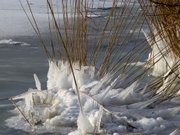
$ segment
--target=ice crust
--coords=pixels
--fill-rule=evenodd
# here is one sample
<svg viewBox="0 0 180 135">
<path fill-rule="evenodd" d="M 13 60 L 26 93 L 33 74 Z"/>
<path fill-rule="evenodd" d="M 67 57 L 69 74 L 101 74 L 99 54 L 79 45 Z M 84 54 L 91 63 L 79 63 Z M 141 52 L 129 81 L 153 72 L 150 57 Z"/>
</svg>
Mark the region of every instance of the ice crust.
<svg viewBox="0 0 180 135">
<path fill-rule="evenodd" d="M 150 98 L 152 95 L 150 93 L 148 98 L 144 93 L 147 91 L 144 87 L 143 92 L 137 90 L 139 83 L 135 82 L 126 88 L 113 88 L 120 78 L 113 78 L 109 73 L 100 79 L 97 78 L 95 68 L 91 66 L 83 66 L 80 68 L 78 63 L 73 63 L 73 68 L 80 92 L 82 107 L 83 105 L 83 112 L 80 112 L 74 83 L 69 63 L 61 61 L 57 62 L 53 61 L 49 61 L 49 70 L 47 76 L 47 90 L 41 90 L 41 84 L 36 74 L 34 76 L 37 89 L 30 89 L 25 93 L 14 97 L 13 100 L 23 100 L 18 102 L 19 106 L 23 113 L 35 127 L 39 128 L 43 127 L 47 128 L 70 127 L 78 127 L 76 131 L 69 133 L 71 135 L 82 135 L 96 131 L 96 132 L 106 134 L 134 132 L 141 132 L 148 135 L 153 134 L 160 133 L 167 128 L 171 128 L 175 130 L 180 122 L 180 107 L 178 107 L 179 102 L 175 99 L 172 100 L 159 105 L 157 107 L 148 109 L 149 104 L 150 106 L 158 97 Z M 7 120 L 7 125 L 12 126 L 12 120 Z M 18 115 L 22 118 L 21 114 Z M 14 111 L 17 112 L 16 108 Z"/>
<path fill-rule="evenodd" d="M 3 39 L 1 40 L 0 41 L 0 46 L 3 45 L 11 45 L 24 46 L 30 46 L 30 44 L 23 42 L 14 41 L 11 39 Z"/>
</svg>

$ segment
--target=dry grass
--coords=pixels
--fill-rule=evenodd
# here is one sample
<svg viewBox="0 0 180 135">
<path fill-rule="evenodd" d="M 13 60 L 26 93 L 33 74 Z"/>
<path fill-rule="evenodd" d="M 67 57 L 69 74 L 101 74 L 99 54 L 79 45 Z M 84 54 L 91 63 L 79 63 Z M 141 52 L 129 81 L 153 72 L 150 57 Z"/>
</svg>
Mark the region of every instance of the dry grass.
<svg viewBox="0 0 180 135">
<path fill-rule="evenodd" d="M 180 37 L 179 39 L 180 32 L 179 27 L 180 29 L 180 17 L 179 13 L 180 9 L 180 5 L 178 0 L 149 0 L 149 2 L 146 2 L 142 0 L 140 0 L 144 9 L 146 17 L 147 17 L 158 31 L 158 35 L 159 33 L 162 37 L 162 39 L 166 39 L 166 41 L 168 44 L 168 45 L 173 53 L 174 54 L 178 57 L 180 57 L 180 45 L 179 47 L 180 41 Z M 166 38 L 167 37 L 169 38 Z"/>
<path fill-rule="evenodd" d="M 130 0 L 114 0 L 113 3 L 112 8 L 108 9 L 96 9 L 101 17 L 95 18 L 88 15 L 94 12 L 90 10 L 94 5 L 90 4 L 90 0 L 59 0 L 59 2 L 62 6 L 61 10 L 58 6 L 59 5 L 53 6 L 53 0 L 47 0 L 47 3 L 49 34 L 51 38 L 51 47 L 48 51 L 48 46 L 45 42 L 40 31 L 39 27 L 30 5 L 29 0 L 27 0 L 28 10 L 25 9 L 20 0 L 19 0 L 22 7 L 34 30 L 42 43 L 44 49 L 48 59 L 52 61 L 56 60 L 64 60 L 68 61 L 72 73 L 76 88 L 76 92 L 78 99 L 81 113 L 84 114 L 81 103 L 81 94 L 74 72 L 73 63 L 78 61 L 80 67 L 85 65 L 90 66 L 95 66 L 97 75 L 101 80 L 106 74 L 111 74 L 111 81 L 119 75 L 124 73 L 127 86 L 138 80 L 142 80 L 152 71 L 150 71 L 159 61 L 164 60 L 169 70 L 167 72 L 156 78 L 149 80 L 147 87 L 150 91 L 154 91 L 154 96 L 160 95 L 156 102 L 158 103 L 167 99 L 177 96 L 177 94 L 180 90 L 180 79 L 179 75 L 180 71 L 180 60 L 179 62 L 180 54 L 180 21 L 179 10 L 180 12 L 179 0 L 138 0 L 140 5 L 138 5 Z M 152 54 L 148 61 L 142 66 L 136 66 L 136 64 L 130 67 L 129 63 L 141 61 L 145 55 L 147 55 L 154 46 L 158 48 L 160 53 Z M 148 27 L 151 34 L 147 37 L 149 45 L 148 45 L 146 40 L 142 36 L 142 30 L 144 27 Z M 118 115 L 112 113 L 96 101 L 97 104 L 106 112 L 118 117 Z M 63 18 L 61 21 L 56 12 L 60 10 L 63 13 Z M 166 57 L 170 57 L 174 60 L 175 58 L 175 62 L 172 66 Z M 14 102 L 12 101 L 28 123 L 32 126 Z M 159 48 L 159 42 L 163 42 L 164 48 Z M 123 6 L 117 8 L 117 5 L 122 2 Z M 71 7 L 67 6 L 69 1 L 71 1 Z M 85 95 L 88 97 L 93 99 L 90 95 Z M 119 84 L 117 82 L 112 88 Z"/>
</svg>

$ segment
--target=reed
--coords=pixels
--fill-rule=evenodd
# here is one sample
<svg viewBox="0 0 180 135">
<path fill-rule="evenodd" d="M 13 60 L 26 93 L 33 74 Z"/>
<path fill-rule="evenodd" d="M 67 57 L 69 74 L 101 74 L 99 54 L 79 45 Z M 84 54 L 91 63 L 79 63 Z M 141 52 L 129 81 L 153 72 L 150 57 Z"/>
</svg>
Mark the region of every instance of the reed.
<svg viewBox="0 0 180 135">
<path fill-rule="evenodd" d="M 180 66 L 179 60 L 180 62 L 180 36 L 179 38 L 180 33 L 179 29 L 180 25 L 180 20 L 179 15 L 180 5 L 178 0 L 159 0 L 161 1 L 153 0 L 146 1 L 144 0 L 140 0 L 139 2 L 144 12 L 144 14 L 149 23 L 150 28 L 151 32 L 151 35 L 150 40 L 153 42 L 150 42 L 151 47 L 153 50 L 149 60 L 152 61 L 151 65 L 154 65 L 155 69 L 155 70 L 159 70 L 157 66 L 158 66 L 158 63 L 162 63 L 160 68 L 166 67 L 165 68 L 162 74 L 166 77 L 163 80 L 165 83 L 161 91 L 165 97 L 168 96 L 168 98 L 178 93 L 180 89 L 179 84 L 178 84 L 180 80 L 179 72 Z"/>
<path fill-rule="evenodd" d="M 93 17 L 94 13 L 93 8 L 93 0 L 62 0 L 58 2 L 62 5 L 60 10 L 59 4 L 54 7 L 53 0 L 47 0 L 49 33 L 51 38 L 51 45 L 49 50 L 49 46 L 45 43 L 42 36 L 34 15 L 28 0 L 26 0 L 29 10 L 25 10 L 20 0 L 21 5 L 37 35 L 41 41 L 44 49 L 49 61 L 68 61 L 76 88 L 75 92 L 78 98 L 81 115 L 84 115 L 81 99 L 82 92 L 79 89 L 79 85 L 75 74 L 75 70 L 72 65 L 77 62 L 80 70 L 82 66 L 94 66 L 96 69 L 97 79 L 107 79 L 105 75 L 110 75 L 108 83 L 115 81 L 110 90 L 119 86 L 117 79 L 118 80 L 122 80 L 117 77 L 123 74 L 124 76 L 125 87 L 139 80 L 143 80 L 148 75 L 154 75 L 156 78 L 151 77 L 148 81 L 147 90 L 154 92 L 152 99 L 154 98 L 156 103 L 158 103 L 178 95 L 180 90 L 179 82 L 180 64 L 180 46 L 179 37 L 180 33 L 179 5 L 178 0 L 138 0 L 138 2 L 133 0 L 113 0 L 112 7 L 108 8 L 103 7 L 95 10 L 99 13 L 99 16 Z M 99 103 L 95 101 L 103 110 L 109 113 L 113 113 L 109 111 Z M 145 33 L 145 39 L 142 32 L 145 28 L 149 30 L 149 34 Z M 146 61 L 143 65 L 137 67 L 138 61 Z M 63 15 L 62 19 L 59 18 L 59 9 Z M 134 62 L 136 65 L 129 65 Z M 89 94 L 87 97 L 92 98 Z M 147 56 L 150 52 L 148 60 Z M 163 66 L 163 70 L 161 70 L 161 66 Z M 104 4 L 107 2 L 104 0 Z M 104 96 L 108 93 L 107 91 Z"/>
<path fill-rule="evenodd" d="M 128 74 L 126 78 L 133 78 L 126 84 L 130 84 L 142 78 L 149 73 L 151 68 L 154 68 L 155 72 L 157 65 L 162 61 L 164 61 L 166 67 L 166 71 L 163 71 L 163 74 L 159 75 L 158 79 L 160 83 L 153 83 L 154 80 L 150 81 L 150 87 L 156 88 L 156 92 L 160 88 L 165 80 L 163 77 L 170 69 L 172 73 L 165 76 L 175 76 L 172 78 L 179 78 L 179 59 L 180 55 L 179 40 L 179 25 L 180 23 L 178 18 L 179 14 L 178 0 L 168 0 L 162 1 L 148 0 L 150 1 L 143 0 L 139 0 L 138 3 L 131 0 L 123 1 L 113 0 L 112 7 L 106 14 L 103 11 L 103 7 L 99 10 L 101 17 L 96 19 L 88 15 L 93 13 L 90 9 L 94 6 L 93 1 L 81 0 L 76 0 L 58 1 L 62 6 L 60 10 L 59 5 L 53 6 L 53 0 L 47 0 L 48 15 L 49 21 L 49 31 L 51 38 L 51 51 L 47 49 L 47 46 L 44 42 L 39 28 L 28 0 L 27 1 L 29 13 L 23 8 L 32 26 L 42 43 L 48 59 L 53 60 L 57 59 L 62 60 L 66 60 L 69 62 L 73 75 L 74 80 L 76 84 L 77 93 L 80 100 L 80 95 L 78 91 L 78 86 L 71 63 L 78 61 L 80 67 L 83 65 L 92 65 L 96 67 L 97 75 L 101 78 L 108 73 L 114 74 L 115 75 L 125 73 L 123 74 Z M 147 55 L 151 47 L 153 51 L 146 64 L 148 68 L 144 69 L 141 67 L 132 66 L 129 69 L 128 63 L 140 61 L 144 55 Z M 171 79 L 170 84 L 162 89 L 168 95 L 167 93 L 172 93 L 169 95 L 175 95 L 180 90 L 172 90 L 172 92 L 166 92 L 175 88 L 170 88 L 171 84 L 175 81 L 180 82 L 176 79 Z M 149 44 L 148 46 L 145 39 L 140 38 L 143 27 L 149 27 L 150 35 L 146 37 Z M 56 13 L 59 9 L 64 15 L 61 21 Z M 125 55 L 121 55 L 128 49 L 130 42 L 133 47 Z M 173 65 L 168 62 L 171 58 L 176 62 Z M 96 36 L 92 38 L 89 36 L 96 32 Z M 123 4 L 120 8 L 116 8 L 119 3 Z M 158 52 L 154 53 L 153 48 L 157 48 Z M 163 47 L 159 47 L 159 41 L 161 43 Z M 142 72 L 138 75 L 136 73 L 138 72 Z M 71 10 L 69 4 L 70 4 L 72 9 Z M 21 5 L 23 7 L 22 2 Z"/>
</svg>

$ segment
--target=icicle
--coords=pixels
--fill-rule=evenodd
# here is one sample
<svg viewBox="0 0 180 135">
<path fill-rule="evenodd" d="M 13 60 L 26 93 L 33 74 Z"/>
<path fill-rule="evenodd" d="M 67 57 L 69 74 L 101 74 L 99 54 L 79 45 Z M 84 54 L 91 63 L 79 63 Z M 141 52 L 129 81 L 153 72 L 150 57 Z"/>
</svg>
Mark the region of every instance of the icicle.
<svg viewBox="0 0 180 135">
<path fill-rule="evenodd" d="M 34 106 L 32 93 L 30 93 L 25 96 L 25 101 L 26 109 L 28 110 L 32 110 L 33 106 Z"/>
<path fill-rule="evenodd" d="M 149 45 L 152 45 L 152 42 L 150 36 L 146 33 L 148 32 L 143 31 L 145 30 L 143 28 L 142 31 Z"/>
<path fill-rule="evenodd" d="M 57 80 L 56 76 L 57 78 L 58 68 L 55 62 L 54 61 L 50 61 L 49 59 L 49 68 L 47 76 L 48 79 L 47 84 L 47 88 L 49 89 L 53 89 L 56 85 L 56 81 Z"/>
<path fill-rule="evenodd" d="M 99 109 L 98 116 L 96 118 L 96 123 L 94 123 L 94 133 L 98 133 L 100 131 L 100 127 L 101 121 L 103 114 L 103 109 L 101 105 Z"/>
<path fill-rule="evenodd" d="M 135 101 L 140 100 L 136 98 L 137 94 L 136 92 L 135 94 L 135 90 L 137 87 L 138 86 L 137 81 L 135 82 L 125 89 L 123 90 L 119 93 L 113 97 L 111 98 L 116 98 L 120 103 L 121 104 L 122 104 L 127 103 L 125 104 L 133 103 Z"/>
<path fill-rule="evenodd" d="M 37 75 L 34 73 L 34 77 L 35 85 L 38 90 L 41 90 L 41 84 Z"/>
<path fill-rule="evenodd" d="M 142 109 L 155 102 L 155 100 L 156 102 L 159 97 L 157 96 L 155 97 L 154 97 L 148 100 L 140 102 L 135 103 L 128 106 L 128 108 L 134 109 L 137 108 Z"/>
<path fill-rule="evenodd" d="M 85 135 L 89 133 L 93 133 L 94 129 L 92 125 L 88 119 L 84 114 L 83 115 L 81 111 L 79 114 L 79 116 L 77 122 L 79 132 L 80 130 L 80 135 Z"/>
<path fill-rule="evenodd" d="M 108 85 L 106 84 L 112 80 L 112 76 L 111 76 L 108 74 L 107 74 L 98 82 L 100 83 L 96 83 L 98 84 L 92 88 L 90 92 L 91 95 L 95 95 L 98 94 L 101 89 L 105 87 L 105 85 Z"/>
</svg>

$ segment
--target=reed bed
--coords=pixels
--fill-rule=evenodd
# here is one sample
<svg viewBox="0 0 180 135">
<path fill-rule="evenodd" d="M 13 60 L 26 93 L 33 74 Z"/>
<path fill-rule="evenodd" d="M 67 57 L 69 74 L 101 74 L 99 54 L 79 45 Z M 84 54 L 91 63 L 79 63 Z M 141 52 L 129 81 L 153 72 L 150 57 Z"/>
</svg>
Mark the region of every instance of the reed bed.
<svg viewBox="0 0 180 135">
<path fill-rule="evenodd" d="M 34 15 L 30 5 L 29 0 L 27 0 L 28 10 L 23 8 L 33 28 L 41 41 L 46 54 L 49 60 L 53 61 L 55 60 L 67 60 L 71 67 L 73 73 L 72 63 L 79 61 L 79 68 L 83 65 L 91 66 L 95 66 L 96 68 L 97 75 L 101 78 L 108 73 L 117 76 L 120 74 L 126 74 L 127 86 L 137 80 L 143 79 L 147 74 L 151 74 L 150 70 L 155 67 L 159 61 L 164 60 L 168 69 L 170 69 L 169 74 L 165 74 L 169 71 L 166 71 L 157 78 L 150 81 L 149 85 L 150 89 L 157 91 L 162 86 L 167 77 L 170 80 L 165 83 L 169 83 L 160 93 L 166 97 L 168 94 L 168 98 L 174 96 L 179 90 L 177 83 L 180 80 L 174 78 L 179 78 L 179 59 L 180 55 L 179 40 L 179 4 L 177 0 L 170 1 L 166 0 L 160 1 L 150 0 L 148 1 L 144 0 L 134 1 L 130 0 L 122 1 L 114 0 L 111 9 L 107 9 L 107 12 L 104 12 L 103 5 L 101 9 L 98 9 L 99 15 L 97 18 L 91 17 L 93 6 L 93 1 L 81 0 L 76 0 L 58 1 L 59 4 L 53 7 L 53 0 L 47 0 L 47 8 L 49 23 L 49 33 L 51 38 L 51 49 L 48 49 L 49 47 L 44 41 Z M 158 42 L 161 42 L 165 44 L 163 48 L 159 49 L 159 52 L 155 54 L 151 53 L 151 55 L 145 63 L 145 68 L 141 66 L 129 66 L 129 63 L 141 61 L 144 56 L 148 54 L 153 46 L 158 47 Z M 149 28 L 149 34 L 147 38 L 148 42 L 142 37 L 142 30 L 145 27 Z M 167 58 L 171 57 L 177 63 L 170 66 Z M 57 12 L 62 12 L 64 18 L 59 19 Z M 118 7 L 119 2 L 123 6 Z M 76 87 L 78 91 L 78 84 L 76 83 Z M 59 6 L 60 3 L 62 5 L 60 10 Z M 76 81 L 76 77 L 74 75 L 74 80 Z M 175 87 L 173 81 L 176 81 Z M 96 36 L 92 35 L 96 32 Z M 169 87 L 173 84 L 173 88 Z M 126 54 L 123 53 L 128 50 Z M 104 4 L 107 2 L 104 0 Z M 129 47 L 131 43 L 130 50 Z M 21 5 L 23 7 L 22 2 Z"/>
<path fill-rule="evenodd" d="M 45 43 L 37 22 L 29 1 L 27 0 L 28 9 L 25 9 L 20 0 L 21 5 L 38 37 L 42 43 L 46 55 L 49 61 L 68 61 L 76 88 L 75 94 L 76 92 L 79 103 L 80 111 L 84 116 L 83 108 L 81 102 L 81 96 L 83 93 L 79 90 L 79 86 L 73 66 L 74 63 L 78 63 L 79 69 L 83 66 L 94 66 L 96 70 L 96 74 L 99 80 L 108 75 L 110 75 L 110 81 L 115 82 L 110 89 L 119 87 L 119 81 L 125 81 L 122 87 L 126 87 L 137 81 L 147 84 L 146 88 L 150 91 L 155 92 L 152 98 L 156 98 L 154 105 L 163 101 L 179 95 L 180 88 L 179 84 L 180 61 L 179 30 L 180 26 L 179 11 L 179 5 L 178 0 L 162 0 L 158 1 L 152 0 L 140 0 L 136 1 L 132 0 L 113 0 L 111 8 L 102 7 L 94 9 L 93 0 L 61 0 L 54 6 L 53 0 L 47 0 L 47 14 L 48 18 L 49 34 L 51 38 L 51 44 L 49 45 Z M 148 32 L 144 33 L 146 38 L 144 38 L 143 31 L 145 28 Z M 104 111 L 108 112 L 109 111 L 100 104 Z M 144 62 L 144 64 L 138 66 L 139 61 Z M 58 12 L 62 13 L 62 18 L 60 19 Z M 160 70 L 161 66 L 165 67 L 162 71 Z M 124 78 L 117 78 L 121 75 Z M 104 0 L 104 6 L 107 1 Z M 152 77 L 153 74 L 157 77 Z M 138 88 L 142 90 L 144 88 Z"/>
<path fill-rule="evenodd" d="M 145 88 L 147 93 L 152 92 L 151 98 L 153 102 L 148 105 L 151 106 L 158 104 L 163 101 L 180 95 L 180 74 L 180 40 L 179 36 L 180 20 L 179 16 L 180 6 L 178 0 L 140 0 L 136 1 L 132 0 L 112 0 L 111 8 L 102 6 L 106 4 L 107 0 L 102 0 L 103 5 L 100 7 L 94 9 L 94 0 L 47 0 L 47 10 L 49 33 L 51 39 L 51 43 L 50 45 L 45 42 L 34 13 L 29 0 L 26 0 L 28 9 L 25 9 L 21 1 L 19 1 L 31 25 L 41 42 L 48 60 L 50 62 L 66 61 L 69 65 L 75 85 L 75 92 L 78 98 L 78 102 L 81 114 L 85 117 L 85 115 L 80 97 L 83 95 L 93 100 L 98 105 L 101 110 L 118 118 L 119 113 L 115 113 L 110 111 L 92 97 L 81 91 L 78 82 L 73 65 L 78 62 L 78 71 L 84 66 L 95 67 L 95 71 L 97 79 L 102 81 L 106 81 L 106 85 L 111 87 L 105 92 L 104 97 L 113 88 L 126 87 L 138 81 L 141 84 L 138 91 L 143 91 Z M 34 127 L 15 103 L 11 97 L 9 101 L 11 101 L 31 127 Z M 93 135 L 97 133 L 96 131 L 100 124 L 100 118 L 96 122 Z M 130 123 L 126 122 L 126 126 L 135 128 Z M 60 11 L 62 13 L 62 17 L 58 16 Z M 120 81 L 123 81 L 123 86 L 120 85 Z M 138 66 L 138 62 L 144 63 Z"/>
</svg>

